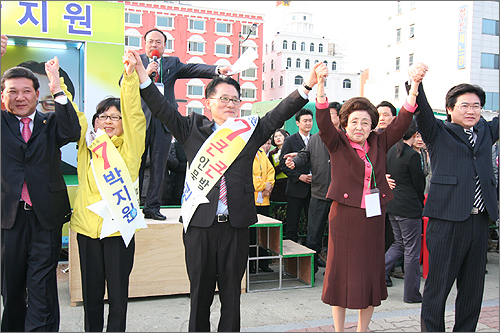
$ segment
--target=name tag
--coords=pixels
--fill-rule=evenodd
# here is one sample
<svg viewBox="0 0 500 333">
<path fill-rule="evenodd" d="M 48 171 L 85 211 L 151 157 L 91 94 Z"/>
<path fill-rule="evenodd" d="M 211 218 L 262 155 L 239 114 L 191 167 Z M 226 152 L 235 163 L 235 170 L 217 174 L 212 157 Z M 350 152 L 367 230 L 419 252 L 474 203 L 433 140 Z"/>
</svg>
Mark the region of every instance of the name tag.
<svg viewBox="0 0 500 333">
<path fill-rule="evenodd" d="M 366 216 L 367 218 L 381 215 L 380 194 L 380 193 L 379 189 L 375 188 L 376 189 L 371 189 L 371 194 L 365 195 Z"/>
<path fill-rule="evenodd" d="M 155 84 L 160 92 L 162 93 L 163 96 L 164 94 L 164 84 L 160 82 L 155 82 Z"/>
</svg>

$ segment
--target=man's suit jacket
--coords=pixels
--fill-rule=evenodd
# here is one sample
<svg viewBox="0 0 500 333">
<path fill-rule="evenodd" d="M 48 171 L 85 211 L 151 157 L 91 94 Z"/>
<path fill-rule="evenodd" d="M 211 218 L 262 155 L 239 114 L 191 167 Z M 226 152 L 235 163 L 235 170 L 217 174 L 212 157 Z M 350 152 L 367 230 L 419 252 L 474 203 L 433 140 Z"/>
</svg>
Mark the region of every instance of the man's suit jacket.
<svg viewBox="0 0 500 333">
<path fill-rule="evenodd" d="M 211 79 L 217 75 L 216 70 L 217 66 L 201 64 L 185 64 L 181 62 L 178 57 L 172 57 L 161 57 L 160 69 L 161 71 L 161 82 L 164 86 L 164 95 L 169 102 L 177 109 L 178 105 L 175 98 L 174 86 L 177 79 L 188 78 L 204 78 Z M 142 100 L 142 107 L 145 113 L 148 128 L 151 120 L 151 113 L 146 103 Z M 140 56 L 145 69 L 149 64 L 149 59 L 146 54 L 141 54 Z M 167 127 L 164 128 L 168 131 Z"/>
<path fill-rule="evenodd" d="M 65 105 L 55 102 L 55 112 L 43 113 L 36 111 L 31 138 L 26 143 L 22 137 L 18 118 L 10 112 L 2 111 L 2 126 L 1 130 L 2 146 L 2 173 L 2 229 L 11 229 L 15 222 L 24 181 L 26 181 L 31 201 L 36 215 L 41 224 L 47 231 L 61 226 L 70 219 L 71 211 L 66 184 L 61 171 L 61 157 L 60 147 L 70 142 L 77 141 L 80 135 L 80 127 L 76 113 L 71 103 Z"/>
<path fill-rule="evenodd" d="M 285 138 L 280 157 L 280 167 L 283 172 L 287 175 L 288 179 L 285 195 L 298 198 L 304 198 L 308 196 L 311 189 L 311 185 L 302 181 L 298 178 L 303 174 L 308 174 L 311 172 L 310 167 L 310 163 L 302 167 L 293 169 L 288 168 L 285 164 L 284 156 L 289 153 L 298 152 L 306 146 L 299 132 L 289 136 L 290 137 Z"/>
<path fill-rule="evenodd" d="M 424 192 L 426 180 L 422 166 L 420 154 L 408 145 L 403 142 L 403 153 L 399 158 L 397 155 L 397 144 L 390 148 L 387 155 L 387 171 L 396 182 L 396 186 L 392 191 L 395 198 L 388 203 L 386 213 L 407 218 L 418 219 L 422 217 L 423 210 Z"/>
<path fill-rule="evenodd" d="M 331 199 L 345 205 L 355 207 L 361 207 L 363 193 L 365 173 L 365 163 L 359 156 L 356 151 L 350 144 L 346 134 L 342 129 L 336 129 L 331 121 L 330 117 L 329 108 L 324 109 L 317 109 L 316 114 L 317 123 L 320 130 L 320 135 L 330 154 L 331 173 L 332 177 L 330 186 L 328 190 L 327 198 Z M 370 147 L 367 155 L 373 166 L 377 187 L 380 191 L 380 201 L 381 207 L 394 198 L 385 177 L 386 172 L 387 152 L 395 143 L 401 139 L 408 128 L 414 115 L 402 107 L 397 117 L 388 125 L 387 129 L 382 132 L 371 131 L 366 141 Z"/>
<path fill-rule="evenodd" d="M 282 127 L 285 121 L 291 117 L 309 101 L 304 99 L 295 91 L 285 98 L 272 110 L 259 120 L 254 132 L 241 152 L 224 174 L 226 179 L 228 208 L 231 225 L 236 228 L 242 228 L 247 227 L 257 222 L 256 210 L 254 202 L 254 189 L 252 175 L 253 160 L 259 147 L 267 141 L 275 129 Z M 152 84 L 141 90 L 141 95 L 150 108 L 153 115 L 169 127 L 176 139 L 183 145 L 189 162 L 191 163 L 199 149 L 205 141 L 213 132 L 212 127 L 214 123 L 204 116 L 194 113 L 186 117 L 182 116 L 174 107 L 163 98 L 156 88 Z M 219 181 L 212 189 L 207 196 L 209 203 L 198 206 L 191 220 L 190 225 L 200 227 L 209 227 L 213 222 L 217 209 L 219 193 Z"/>
<path fill-rule="evenodd" d="M 492 163 L 492 146 L 499 137 L 499 127 L 498 116 L 489 122 L 481 118 L 473 128 L 477 136 L 474 148 L 473 149 L 462 126 L 454 123 L 446 122 L 436 119 L 425 95 L 422 84 L 420 84 L 417 99 L 417 122 L 419 130 L 430 154 L 432 175 L 428 196 L 424 209 L 424 216 L 451 221 L 463 221 L 470 216 L 473 205 L 475 191 L 476 177 L 479 176 L 485 207 L 492 220 L 496 220 L 498 216 L 498 207 L 496 189 Z"/>
</svg>

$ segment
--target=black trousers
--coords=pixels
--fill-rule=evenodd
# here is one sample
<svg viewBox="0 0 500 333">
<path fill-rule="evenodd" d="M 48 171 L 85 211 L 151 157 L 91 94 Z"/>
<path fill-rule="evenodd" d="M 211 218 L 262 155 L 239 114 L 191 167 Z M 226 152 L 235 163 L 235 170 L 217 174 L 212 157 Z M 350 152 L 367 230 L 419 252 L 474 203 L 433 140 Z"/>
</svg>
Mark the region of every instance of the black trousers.
<svg viewBox="0 0 500 333">
<path fill-rule="evenodd" d="M 148 152 L 150 160 L 149 169 L 149 184 L 147 190 L 144 208 L 144 212 L 154 213 L 160 210 L 162 200 L 163 192 L 164 177 L 167 164 L 167 159 L 172 137 L 172 134 L 166 131 L 162 123 L 156 118 L 152 117 L 150 124 L 146 131 L 146 140 L 145 149 L 142 158 L 141 167 L 139 172 L 140 192 L 141 194 L 143 190 L 144 174 Z"/>
<path fill-rule="evenodd" d="M 421 325 L 423 331 L 445 331 L 445 324 L 444 315 L 447 298 L 455 280 L 457 284 L 457 295 L 455 307 L 455 323 L 453 331 L 475 332 L 481 309 L 484 287 L 488 234 L 489 230 L 488 226 L 489 220 L 486 212 L 475 215 L 471 215 L 464 221 L 455 222 L 430 218 L 427 226 L 426 237 L 426 242 L 429 254 L 429 269 L 424 288 L 421 315 Z"/>
<path fill-rule="evenodd" d="M 109 311 L 107 325 L 107 332 L 124 332 L 126 328 L 126 318 L 128 298 L 129 278 L 133 265 L 135 250 L 135 235 L 126 248 L 122 237 L 107 237 L 103 239 L 94 239 L 78 233 L 77 238 L 79 250 L 84 311 L 86 332 L 102 332 L 104 321 L 104 304 L 105 284 L 107 284 Z"/>
<path fill-rule="evenodd" d="M 287 238 L 296 242 L 298 241 L 298 232 L 300 219 L 302 210 L 303 210 L 307 219 L 309 205 L 311 197 L 310 193 L 304 198 L 300 198 L 289 196 L 287 196 L 286 223 L 286 236 Z"/>
<path fill-rule="evenodd" d="M 311 196 L 308 214 L 307 237 L 306 246 L 315 251 L 318 255 L 321 251 L 322 247 L 322 241 L 324 234 L 329 213 L 332 202 L 331 200 L 323 200 L 312 197 Z"/>
<path fill-rule="evenodd" d="M 241 281 L 246 269 L 249 250 L 249 228 L 235 228 L 228 222 L 220 223 L 216 221 L 208 228 L 189 226 L 183 237 L 187 270 L 190 281 L 190 299 L 191 303 L 189 325 L 189 332 L 210 332 L 210 308 L 213 301 L 216 285 L 218 286 L 221 306 L 221 314 L 217 332 L 240 332 L 240 309 Z"/>
<path fill-rule="evenodd" d="M 17 331 L 21 332 L 34 331 L 54 332 L 59 331 L 60 315 L 57 286 L 57 267 L 61 249 L 62 227 L 51 230 L 46 230 L 42 227 L 33 210 L 27 212 L 20 203 L 14 225 L 11 229 L 1 229 L 1 272 L 2 276 L 1 291 L 3 298 L 3 312 L 1 326 L 1 331 Z"/>
</svg>

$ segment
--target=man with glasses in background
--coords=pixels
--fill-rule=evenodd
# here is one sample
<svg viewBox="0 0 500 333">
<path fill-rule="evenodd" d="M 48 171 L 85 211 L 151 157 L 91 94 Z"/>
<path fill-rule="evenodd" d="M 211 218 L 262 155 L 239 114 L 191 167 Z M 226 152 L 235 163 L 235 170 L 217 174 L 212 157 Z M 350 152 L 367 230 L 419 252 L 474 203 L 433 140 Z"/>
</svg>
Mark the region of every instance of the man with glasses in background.
<svg viewBox="0 0 500 333">
<path fill-rule="evenodd" d="M 499 137 L 499 127 L 498 116 L 491 121 L 487 121 L 480 116 L 486 98 L 484 90 L 477 85 L 460 84 L 451 88 L 446 95 L 447 122 L 443 122 L 435 117 L 425 95 L 422 84 L 418 88 L 416 103 L 418 107 L 415 113 L 419 131 L 428 149 L 431 161 L 432 175 L 428 196 L 424 209 L 424 216 L 429 217 L 426 233 L 426 243 L 429 254 L 429 269 L 424 288 L 421 315 L 421 331 L 445 331 L 444 312 L 449 293 L 456 279 L 457 293 L 455 308 L 455 323 L 453 331 L 474 332 L 479 318 L 484 289 L 484 279 L 487 255 L 487 242 L 489 234 L 489 217 L 493 220 L 498 219 L 498 207 L 491 156 L 492 146 Z M 419 80 L 420 74 L 427 71 L 427 66 L 420 63 L 411 67 L 409 73 L 412 80 Z"/>
<path fill-rule="evenodd" d="M 163 32 L 157 29 L 150 29 L 144 36 L 146 54 L 139 55 L 148 75 L 171 104 L 177 109 L 178 105 L 175 98 L 174 85 L 177 79 L 198 78 L 205 78 L 210 79 L 219 75 L 227 75 L 231 66 L 222 67 L 202 64 L 183 64 L 178 57 L 164 56 L 164 52 L 167 45 L 167 37 Z M 165 125 L 151 115 L 148 106 L 142 100 L 142 107 L 147 120 L 146 145 L 142 160 L 139 178 L 141 197 L 143 192 L 144 180 L 144 173 L 147 162 L 147 158 L 149 153 L 149 180 L 145 197 L 143 212 L 146 218 L 158 220 L 166 220 L 165 216 L 160 213 L 160 208 L 163 191 L 164 176 L 172 135 Z M 158 52 L 156 62 L 153 55 Z"/>
</svg>

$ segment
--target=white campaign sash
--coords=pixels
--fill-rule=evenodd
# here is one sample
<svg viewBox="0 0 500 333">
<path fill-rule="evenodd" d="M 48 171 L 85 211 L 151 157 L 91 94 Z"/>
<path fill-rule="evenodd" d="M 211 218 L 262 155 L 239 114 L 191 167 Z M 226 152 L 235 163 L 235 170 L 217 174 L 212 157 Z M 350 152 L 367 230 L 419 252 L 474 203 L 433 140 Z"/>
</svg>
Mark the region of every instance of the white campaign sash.
<svg viewBox="0 0 500 333">
<path fill-rule="evenodd" d="M 182 199 L 181 214 L 185 231 L 186 231 L 191 219 L 199 205 L 210 202 L 206 196 L 224 173 L 244 148 L 253 133 L 258 122 L 258 116 L 247 116 L 239 118 L 228 118 L 221 127 L 220 127 L 207 138 L 197 153 L 188 169 L 186 176 Z"/>
<path fill-rule="evenodd" d="M 143 213 L 139 208 L 138 191 L 138 180 L 134 183 L 131 178 L 129 171 L 122 157 L 107 134 L 103 131 L 99 129 L 97 132 L 97 137 L 93 138 L 93 132 L 87 133 L 87 142 L 88 148 L 92 154 L 91 165 L 95 180 L 102 200 L 86 207 L 103 218 L 100 239 L 102 239 L 118 231 L 119 231 L 126 246 L 128 247 L 130 241 L 135 233 L 136 229 L 147 228 Z"/>
</svg>

